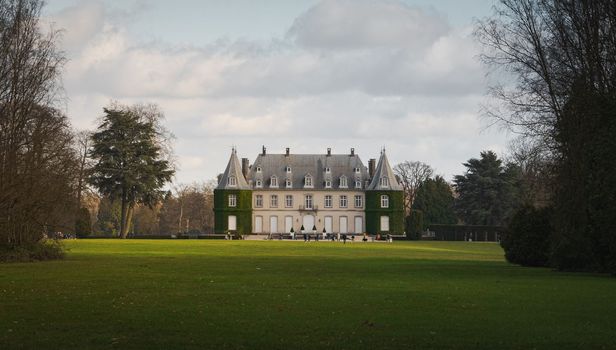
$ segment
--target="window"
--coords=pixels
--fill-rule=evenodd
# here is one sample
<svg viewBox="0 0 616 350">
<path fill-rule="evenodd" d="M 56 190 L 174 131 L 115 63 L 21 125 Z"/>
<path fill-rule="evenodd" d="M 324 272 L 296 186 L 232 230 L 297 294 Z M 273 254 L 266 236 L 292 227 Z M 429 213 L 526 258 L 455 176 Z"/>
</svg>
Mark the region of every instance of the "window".
<svg viewBox="0 0 616 350">
<path fill-rule="evenodd" d="M 354 220 L 354 226 L 355 232 L 356 234 L 360 234 L 363 233 L 363 218 L 360 216 L 356 216 Z"/>
<path fill-rule="evenodd" d="M 341 195 L 340 198 L 340 207 L 342 208 L 346 208 L 348 205 L 348 200 L 346 195 Z"/>
<path fill-rule="evenodd" d="M 313 207 L 313 196 L 311 195 L 306 195 L 305 198 L 305 208 L 308 209 L 312 209 Z"/>
<path fill-rule="evenodd" d="M 326 167 L 325 169 L 325 173 L 331 173 L 331 168 L 330 167 Z"/>
<path fill-rule="evenodd" d="M 380 186 L 384 187 L 388 187 L 389 186 L 389 182 L 387 177 L 381 177 L 380 180 Z"/>
<path fill-rule="evenodd" d="M 256 168 L 256 172 L 259 173 L 263 172 L 262 171 L 262 170 L 261 166 L 257 166 Z"/>
<path fill-rule="evenodd" d="M 360 174 L 360 168 L 354 168 L 354 173 L 356 174 Z"/>
<path fill-rule="evenodd" d="M 263 187 L 262 185 L 262 181 L 261 179 L 257 179 L 255 183 L 255 187 L 257 188 L 261 188 Z"/>
<path fill-rule="evenodd" d="M 270 233 L 278 233 L 278 217 L 276 216 L 270 216 Z"/>
<path fill-rule="evenodd" d="M 287 179 L 286 178 L 285 183 L 286 188 L 292 188 L 292 183 L 291 179 Z"/>
<path fill-rule="evenodd" d="M 362 185 L 361 187 L 361 180 L 356 180 L 355 183 L 355 188 L 357 189 L 361 189 Z"/>
<path fill-rule="evenodd" d="M 230 194 L 228 197 L 228 206 L 231 207 L 236 207 L 237 205 L 237 196 L 234 194 Z"/>
<path fill-rule="evenodd" d="M 381 208 L 389 208 L 389 196 L 387 195 L 381 195 Z"/>
<path fill-rule="evenodd" d="M 288 173 L 291 173 L 291 167 L 290 166 L 286 166 L 285 170 L 287 174 Z"/>
<path fill-rule="evenodd" d="M 325 198 L 324 204 L 325 208 L 332 208 L 332 196 L 330 195 L 326 195 Z"/>
<path fill-rule="evenodd" d="M 293 217 L 291 216 L 285 216 L 285 223 L 284 232 L 290 232 L 293 227 Z"/>
<path fill-rule="evenodd" d="M 271 195 L 270 203 L 270 207 L 274 208 L 278 207 L 278 196 L 276 195 Z"/>
<path fill-rule="evenodd" d="M 330 188 L 332 187 L 332 183 L 331 180 L 327 179 L 326 181 L 325 179 L 325 188 Z"/>
<path fill-rule="evenodd" d="M 263 195 L 256 195 L 255 198 L 255 207 L 259 208 L 263 207 Z"/>
<path fill-rule="evenodd" d="M 362 208 L 363 206 L 363 197 L 360 195 L 355 195 L 354 199 L 355 207 L 356 208 Z"/>
<path fill-rule="evenodd" d="M 286 195 L 285 198 L 285 207 L 290 208 L 294 207 L 293 206 L 293 196 L 291 195 Z"/>
<path fill-rule="evenodd" d="M 324 219 L 324 227 L 327 233 L 333 233 L 333 217 L 331 216 L 326 216 Z"/>
<path fill-rule="evenodd" d="M 228 178 L 228 186 L 233 187 L 237 186 L 237 181 L 236 177 L 232 176 Z"/>
<path fill-rule="evenodd" d="M 233 215 L 229 215 L 231 216 L 228 216 L 228 229 L 229 231 L 233 231 L 237 230 L 237 217 Z"/>
<path fill-rule="evenodd" d="M 389 216 L 381 216 L 380 219 L 380 230 L 383 231 L 388 231 L 390 230 L 389 225 Z"/>
<path fill-rule="evenodd" d="M 312 176 L 310 175 L 306 175 L 305 178 L 305 187 L 313 187 Z"/>
<path fill-rule="evenodd" d="M 343 188 L 347 188 L 348 186 L 347 182 L 347 178 L 346 176 L 342 176 L 341 178 L 340 176 L 340 187 Z"/>
<path fill-rule="evenodd" d="M 348 233 L 348 218 L 345 216 L 341 216 L 339 219 L 339 231 L 341 234 L 345 234 Z"/>
<path fill-rule="evenodd" d="M 255 222 L 254 233 L 262 233 L 263 231 L 263 217 L 261 216 L 256 216 L 255 218 Z"/>
<path fill-rule="evenodd" d="M 270 180 L 270 187 L 276 188 L 278 187 L 278 183 L 277 178 L 276 176 L 272 176 Z"/>
</svg>

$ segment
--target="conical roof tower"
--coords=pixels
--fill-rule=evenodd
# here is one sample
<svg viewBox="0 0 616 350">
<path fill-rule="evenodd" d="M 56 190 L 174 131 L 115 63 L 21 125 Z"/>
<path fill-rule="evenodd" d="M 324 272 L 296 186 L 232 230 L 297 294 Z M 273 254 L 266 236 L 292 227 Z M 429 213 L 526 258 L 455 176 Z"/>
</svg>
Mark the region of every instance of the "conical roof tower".
<svg viewBox="0 0 616 350">
<path fill-rule="evenodd" d="M 245 178 L 243 174 L 241 165 L 239 160 L 237 156 L 237 152 L 235 148 L 232 151 L 228 164 L 225 171 L 221 177 L 219 181 L 218 185 L 216 189 L 228 189 L 247 190 L 251 189 Z"/>
<path fill-rule="evenodd" d="M 403 190 L 402 186 L 398 182 L 396 177 L 390 165 L 384 149 L 383 149 L 373 176 L 371 182 L 366 190 L 380 190 L 399 191 Z"/>
</svg>

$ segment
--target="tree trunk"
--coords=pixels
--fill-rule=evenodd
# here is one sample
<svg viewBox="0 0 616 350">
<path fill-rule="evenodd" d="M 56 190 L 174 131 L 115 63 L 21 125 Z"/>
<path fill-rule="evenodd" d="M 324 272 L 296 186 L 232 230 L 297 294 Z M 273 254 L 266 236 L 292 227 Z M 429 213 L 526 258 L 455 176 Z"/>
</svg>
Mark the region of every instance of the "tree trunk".
<svg viewBox="0 0 616 350">
<path fill-rule="evenodd" d="M 127 226 L 128 202 L 125 189 L 122 193 L 121 204 L 121 211 L 120 226 L 120 230 L 119 235 L 121 238 L 125 238 L 125 232 L 127 232 Z"/>
<path fill-rule="evenodd" d="M 130 203 L 131 204 L 127 203 L 127 207 L 126 221 L 124 225 L 121 237 L 124 239 L 126 239 L 128 235 L 131 225 L 134 209 L 134 204 Z"/>
</svg>

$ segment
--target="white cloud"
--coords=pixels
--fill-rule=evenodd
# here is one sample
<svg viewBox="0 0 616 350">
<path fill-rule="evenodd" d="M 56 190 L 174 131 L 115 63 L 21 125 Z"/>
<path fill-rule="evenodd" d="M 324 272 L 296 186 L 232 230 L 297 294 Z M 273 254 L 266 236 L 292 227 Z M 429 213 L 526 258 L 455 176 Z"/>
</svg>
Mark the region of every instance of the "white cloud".
<svg viewBox="0 0 616 350">
<path fill-rule="evenodd" d="M 296 19 L 285 38 L 262 42 L 243 40 L 220 40 L 205 47 L 177 46 L 159 42 L 144 42 L 137 39 L 125 22 L 109 18 L 116 11 L 100 2 L 85 2 L 58 14 L 58 24 L 64 23 L 67 30 L 66 45 L 72 46 L 64 80 L 70 102 L 68 112 L 77 127 L 93 126 L 92 122 L 111 99 L 125 103 L 152 102 L 159 104 L 167 117 L 168 128 L 177 136 L 176 150 L 180 164 L 179 181 L 187 182 L 211 178 L 224 169 L 232 144 L 251 159 L 265 143 L 273 151 L 282 152 L 287 145 L 298 152 L 322 152 L 329 146 L 344 152 L 353 146 L 365 160 L 375 156 L 382 145 L 388 146 L 392 163 L 406 159 L 427 161 L 448 175 L 460 169 L 460 164 L 483 149 L 503 144 L 502 136 L 489 133 L 478 135 L 480 124 L 476 116 L 484 87 L 483 73 L 475 57 L 477 51 L 467 31 L 462 28 L 451 29 L 442 15 L 394 1 L 342 0 L 326 0 L 314 6 Z M 92 23 L 83 22 L 79 14 L 92 19 Z"/>
<path fill-rule="evenodd" d="M 444 18 L 435 12 L 431 12 L 396 1 L 354 0 L 329 0 L 320 2 L 295 20 L 287 35 L 299 45 L 305 47 L 331 50 L 377 48 L 386 47 L 397 48 L 422 49 L 430 45 L 441 36 L 447 34 L 449 28 Z"/>
<path fill-rule="evenodd" d="M 101 31 L 105 23 L 105 8 L 103 3 L 98 1 L 87 1 L 76 5 L 68 7 L 56 14 L 51 21 L 57 29 L 63 29 L 62 42 L 64 48 L 70 52 L 79 50 Z"/>
</svg>

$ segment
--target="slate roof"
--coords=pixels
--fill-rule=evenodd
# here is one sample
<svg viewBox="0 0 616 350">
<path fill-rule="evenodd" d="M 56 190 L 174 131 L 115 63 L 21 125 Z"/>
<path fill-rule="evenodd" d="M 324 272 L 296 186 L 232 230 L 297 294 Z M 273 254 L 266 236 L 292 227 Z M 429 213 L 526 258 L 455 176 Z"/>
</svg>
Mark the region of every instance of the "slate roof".
<svg viewBox="0 0 616 350">
<path fill-rule="evenodd" d="M 242 190 L 246 189 L 250 189 L 250 187 L 243 175 L 241 165 L 237 156 L 237 153 L 235 149 L 233 149 L 226 169 L 221 178 L 216 189 L 238 189 Z M 235 177 L 236 181 L 236 186 L 229 186 L 229 177 Z"/>
<path fill-rule="evenodd" d="M 248 180 L 252 188 L 256 188 L 256 180 L 262 180 L 262 189 L 271 189 L 271 176 L 276 176 L 279 189 L 305 189 L 305 177 L 308 173 L 313 178 L 313 189 L 355 189 L 355 182 L 358 178 L 361 182 L 361 189 L 366 189 L 369 178 L 368 170 L 357 155 L 343 154 L 333 154 L 329 155 L 323 154 L 260 154 L 252 165 L 248 175 Z M 343 175 L 347 177 L 347 187 L 340 187 L 340 179 Z M 292 188 L 287 188 L 285 182 L 287 178 L 292 179 Z M 326 179 L 332 180 L 331 188 L 325 188 Z M 287 165 L 291 168 L 291 173 L 286 172 Z M 326 167 L 330 169 L 330 173 L 325 172 Z M 355 168 L 359 168 L 359 173 L 355 173 Z"/>
<path fill-rule="evenodd" d="M 402 186 L 398 182 L 396 177 L 391 167 L 387 158 L 385 150 L 382 150 L 380 158 L 375 170 L 374 175 L 370 184 L 366 190 L 403 190 Z M 382 186 L 380 179 L 384 177 L 388 178 L 388 186 Z"/>
</svg>

